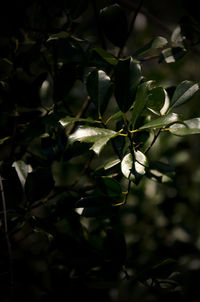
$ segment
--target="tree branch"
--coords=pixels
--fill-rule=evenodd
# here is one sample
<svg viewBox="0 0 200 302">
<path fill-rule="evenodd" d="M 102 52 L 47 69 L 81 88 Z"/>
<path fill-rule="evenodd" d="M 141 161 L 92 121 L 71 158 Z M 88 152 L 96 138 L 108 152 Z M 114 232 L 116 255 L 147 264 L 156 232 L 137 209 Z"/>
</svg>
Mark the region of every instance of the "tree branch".
<svg viewBox="0 0 200 302">
<path fill-rule="evenodd" d="M 5 237 L 7 245 L 9 260 L 9 266 L 10 282 L 11 288 L 14 284 L 14 277 L 13 270 L 12 257 L 12 253 L 11 244 L 8 233 L 8 228 L 7 215 L 6 202 L 3 185 L 3 179 L 1 175 L 0 176 L 0 186 L 2 201 L 3 214 L 4 220 L 4 229 Z"/>
</svg>

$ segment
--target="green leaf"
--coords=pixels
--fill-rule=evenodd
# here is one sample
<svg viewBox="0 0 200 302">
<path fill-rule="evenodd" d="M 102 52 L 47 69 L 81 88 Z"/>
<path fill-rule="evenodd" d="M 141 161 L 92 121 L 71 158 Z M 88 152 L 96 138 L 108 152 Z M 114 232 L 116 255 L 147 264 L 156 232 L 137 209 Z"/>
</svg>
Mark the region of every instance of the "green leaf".
<svg viewBox="0 0 200 302">
<path fill-rule="evenodd" d="M 32 172 L 32 167 L 24 162 L 25 161 L 19 160 L 17 161 L 15 161 L 12 166 L 14 167 L 17 173 L 17 174 L 23 188 L 25 185 L 26 179 L 28 175 L 28 173 Z"/>
<path fill-rule="evenodd" d="M 153 39 L 148 43 L 144 46 L 136 51 L 133 56 L 140 56 L 149 52 L 153 50 L 158 49 L 165 47 L 168 43 L 167 39 L 163 37 L 159 36 Z"/>
<path fill-rule="evenodd" d="M 93 51 L 95 51 L 98 55 L 108 63 L 111 65 L 117 65 L 118 61 L 118 59 L 110 53 L 101 48 L 94 48 Z"/>
<path fill-rule="evenodd" d="M 128 31 L 128 27 L 126 15 L 125 13 L 118 4 L 116 4 L 103 8 L 100 12 L 100 23 L 106 36 L 111 42 L 119 47 L 123 46 L 126 40 Z"/>
<path fill-rule="evenodd" d="M 177 87 L 173 95 L 171 102 L 171 108 L 179 106 L 185 103 L 190 100 L 199 89 L 199 84 L 195 83 L 194 83 L 191 81 L 182 81 Z"/>
<path fill-rule="evenodd" d="M 103 70 L 99 70 L 95 69 L 89 74 L 87 82 L 87 89 L 93 103 L 97 106 L 98 110 L 99 117 L 101 117 L 101 113 L 103 113 L 107 105 L 112 93 L 112 84 L 109 76 L 107 76 L 105 72 Z"/>
<path fill-rule="evenodd" d="M 142 130 L 146 129 L 149 129 L 162 128 L 167 126 L 178 121 L 180 121 L 178 114 L 174 113 L 170 113 L 166 115 L 153 120 L 154 121 L 149 122 L 145 124 L 142 127 L 138 128 Z"/>
<path fill-rule="evenodd" d="M 114 92 L 117 103 L 119 107 L 122 112 L 126 112 L 130 107 L 133 103 L 136 92 L 137 87 L 140 82 L 142 77 L 141 74 L 141 67 L 139 63 L 131 58 L 132 57 L 129 57 L 125 59 L 120 59 L 117 64 L 115 70 L 115 88 Z"/>
<path fill-rule="evenodd" d="M 180 136 L 190 135 L 195 134 L 200 134 L 200 117 L 196 118 L 195 118 L 188 120 L 182 122 L 184 123 L 177 123 L 170 126 L 169 130 L 172 134 Z"/>
<path fill-rule="evenodd" d="M 148 162 L 146 156 L 140 151 L 134 151 L 134 159 L 133 156 L 131 153 L 126 154 L 121 163 L 121 170 L 124 176 L 129 179 L 136 183 L 138 183 L 141 178 L 146 172 L 146 167 L 148 166 Z"/>
<path fill-rule="evenodd" d="M 110 160 L 107 162 L 106 163 L 104 166 L 104 169 L 107 170 L 114 167 L 115 166 L 120 163 L 120 159 L 113 159 L 115 160 Z"/>
<path fill-rule="evenodd" d="M 159 59 L 159 63 L 163 62 L 168 63 L 173 63 L 182 58 L 186 53 L 187 52 L 185 48 L 181 47 L 173 47 L 171 48 L 167 48 L 163 50 L 161 54 Z"/>
<path fill-rule="evenodd" d="M 70 124 L 76 122 L 92 123 L 97 123 L 97 121 L 93 120 L 90 118 L 79 118 L 66 116 L 66 117 L 63 118 L 59 120 L 59 122 L 63 127 L 67 127 Z"/>
<path fill-rule="evenodd" d="M 91 148 L 90 149 L 94 151 L 97 154 L 99 154 L 103 148 L 111 138 L 113 138 L 118 135 L 118 133 L 112 130 L 100 128 L 85 126 L 81 126 L 77 128 L 77 129 L 73 134 L 69 136 L 69 142 L 72 143 L 76 141 L 84 142 L 93 144 Z"/>
<path fill-rule="evenodd" d="M 167 110 L 169 106 L 169 99 L 167 93 L 163 87 L 156 87 L 152 89 L 151 89 L 149 94 L 148 95 L 147 105 L 147 109 L 155 114 L 160 115 L 164 114 Z"/>
<path fill-rule="evenodd" d="M 149 82 L 145 82 L 138 86 L 135 103 L 134 103 L 133 107 L 132 116 L 131 122 L 134 130 L 135 124 L 138 118 L 141 114 L 147 102 L 148 98 L 147 98 L 150 86 L 152 83 L 152 81 L 147 81 Z"/>
<path fill-rule="evenodd" d="M 121 187 L 119 183 L 114 179 L 110 177 L 109 177 L 104 176 L 100 178 L 98 183 L 99 189 L 99 194 L 103 196 L 112 197 L 121 197 L 122 193 Z"/>
</svg>

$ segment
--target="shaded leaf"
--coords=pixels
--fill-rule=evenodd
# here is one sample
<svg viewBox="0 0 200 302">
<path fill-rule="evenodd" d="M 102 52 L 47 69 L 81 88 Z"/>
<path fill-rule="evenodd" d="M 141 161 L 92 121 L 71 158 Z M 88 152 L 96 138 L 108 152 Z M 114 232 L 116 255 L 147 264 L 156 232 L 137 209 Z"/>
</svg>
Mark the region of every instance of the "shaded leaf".
<svg viewBox="0 0 200 302">
<path fill-rule="evenodd" d="M 121 187 L 119 183 L 114 179 L 110 177 L 109 177 L 104 176 L 100 178 L 98 184 L 100 190 L 99 193 L 101 195 L 109 197 L 121 197 L 122 193 Z"/>
<path fill-rule="evenodd" d="M 107 105 L 112 93 L 112 84 L 110 80 L 110 77 L 106 75 L 106 73 L 102 70 L 98 70 L 96 69 L 90 73 L 88 77 L 87 84 L 87 89 L 93 103 L 97 106 L 98 110 L 99 117 L 101 117 L 101 113 L 103 113 Z"/>
<path fill-rule="evenodd" d="M 200 116 L 199 118 L 195 118 L 188 120 L 184 121 L 181 123 L 177 123 L 170 126 L 169 130 L 172 134 L 180 136 L 190 135 L 195 134 L 199 134 L 200 132 Z"/>
<path fill-rule="evenodd" d="M 158 161 L 153 161 L 149 163 L 149 168 L 146 175 L 151 179 L 157 181 L 161 183 L 165 183 L 173 181 L 173 178 L 175 174 L 174 168 L 168 164 Z"/>
<path fill-rule="evenodd" d="M 28 173 L 25 184 L 25 191 L 28 201 L 33 201 L 46 197 L 46 196 L 53 188 L 54 184 L 54 180 L 52 176 L 51 171 L 49 168 L 41 168 L 41 167 L 36 170 L 30 173 Z"/>
<path fill-rule="evenodd" d="M 94 51 L 99 55 L 100 55 L 102 59 L 103 59 L 108 63 L 112 65 L 117 65 L 118 61 L 118 59 L 110 53 L 101 48 L 94 48 L 93 51 Z"/>
<path fill-rule="evenodd" d="M 150 111 L 157 115 L 161 115 L 165 113 L 167 110 L 169 106 L 169 98 L 167 94 L 167 93 L 163 87 L 156 87 L 152 89 L 151 88 L 149 95 L 148 93 L 147 107 Z"/>
<path fill-rule="evenodd" d="M 106 36 L 111 42 L 119 47 L 122 47 L 125 43 L 128 31 L 128 27 L 126 15 L 125 13 L 118 4 L 116 4 L 103 8 L 100 12 L 100 22 L 103 29 L 104 33 Z"/>
<path fill-rule="evenodd" d="M 171 102 L 171 108 L 179 106 L 185 103 L 190 100 L 199 89 L 199 84 L 191 82 L 192 81 L 182 81 L 177 87 L 173 95 Z"/>
<path fill-rule="evenodd" d="M 120 163 L 120 159 L 113 159 L 115 160 L 111 160 L 105 163 L 107 164 L 104 165 L 104 169 L 107 170 L 115 166 Z"/>
<path fill-rule="evenodd" d="M 94 151 L 97 154 L 99 154 L 103 148 L 111 138 L 113 138 L 118 135 L 118 133 L 112 130 L 100 128 L 85 126 L 81 126 L 77 128 L 77 129 L 73 134 L 69 136 L 69 142 L 72 143 L 76 141 L 84 142 L 93 144 L 91 148 L 90 149 Z"/>
<path fill-rule="evenodd" d="M 134 129 L 136 122 L 138 118 L 141 114 L 147 102 L 148 98 L 147 98 L 149 90 L 149 88 L 152 83 L 152 81 L 147 81 L 149 82 L 145 82 L 138 86 L 136 97 L 136 100 L 133 106 L 132 116 L 132 120 L 131 121 L 133 129 Z"/>
<path fill-rule="evenodd" d="M 59 120 L 59 122 L 63 127 L 67 127 L 70 124 L 76 122 L 92 123 L 96 123 L 96 121 L 90 118 L 79 118 L 66 116 L 66 117 L 63 118 Z"/>
<path fill-rule="evenodd" d="M 180 120 L 178 114 L 174 113 L 170 113 L 166 115 L 153 120 L 154 121 L 149 122 L 145 124 L 142 127 L 138 128 L 142 130 L 145 129 L 149 129 L 162 128 L 167 126 Z"/>
<path fill-rule="evenodd" d="M 130 107 L 133 103 L 136 92 L 137 87 L 140 82 L 142 78 L 141 73 L 141 67 L 139 63 L 130 57 L 125 59 L 120 59 L 117 64 L 115 70 L 115 89 L 114 91 L 116 100 L 119 107 L 122 112 L 126 112 Z"/>
<path fill-rule="evenodd" d="M 148 43 L 141 48 L 137 50 L 134 54 L 134 56 L 140 56 L 149 52 L 153 50 L 158 49 L 165 47 L 168 43 L 167 39 L 163 37 L 159 36 L 153 39 Z"/>
</svg>

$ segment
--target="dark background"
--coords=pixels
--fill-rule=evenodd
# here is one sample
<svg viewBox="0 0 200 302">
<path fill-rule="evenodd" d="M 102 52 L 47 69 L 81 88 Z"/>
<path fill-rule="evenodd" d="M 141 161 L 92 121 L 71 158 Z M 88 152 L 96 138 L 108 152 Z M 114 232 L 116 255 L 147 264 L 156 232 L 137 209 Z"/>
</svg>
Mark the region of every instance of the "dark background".
<svg viewBox="0 0 200 302">
<path fill-rule="evenodd" d="M 119 3 L 125 12 L 130 23 L 140 1 L 46 1 L 5 1 L 1 4 L 0 15 L 0 161 L 3 189 L 1 196 L 0 245 L 0 301 L 70 301 L 80 298 L 89 301 L 165 301 L 174 298 L 178 301 L 200 301 L 199 287 L 200 271 L 200 188 L 200 138 L 196 135 L 184 138 L 162 134 L 149 154 L 152 159 L 160 159 L 171 164 L 176 172 L 174 182 L 167 184 L 159 184 L 145 177 L 139 185 L 132 188 L 126 205 L 115 211 L 108 218 L 100 216 L 91 218 L 79 216 L 74 209 L 74 204 L 79 196 L 82 187 L 91 184 L 92 172 L 109 154 L 103 152 L 102 157 L 93 161 L 90 168 L 79 178 L 79 174 L 90 156 L 85 145 L 78 145 L 65 152 L 65 138 L 62 130 L 57 125 L 58 119 L 66 115 L 75 116 L 81 109 L 87 94 L 83 79 L 92 60 L 87 51 L 90 47 L 104 47 L 113 54 L 117 55 L 118 47 L 99 33 L 97 14 L 100 9 L 114 3 Z M 186 55 L 175 63 L 159 63 L 157 58 L 142 62 L 143 75 L 148 79 L 153 79 L 170 90 L 184 80 L 199 81 L 200 74 L 199 23 L 198 1 L 151 1 L 144 1 L 123 51 L 122 56 L 131 55 L 157 35 L 167 38 L 170 44 L 171 34 L 179 24 L 187 24 Z M 23 189 L 13 164 L 21 160 L 32 166 L 34 170 Z M 199 93 L 190 102 L 177 111 L 187 119 L 200 116 Z M 6 200 L 8 227 L 12 255 L 9 255 L 5 233 L 2 200 L 3 194 Z M 78 40 L 73 42 L 73 47 L 64 39 L 48 41 L 50 36 L 66 31 L 69 37 L 75 36 Z M 84 113 L 88 116 L 93 115 L 93 108 L 89 107 Z M 50 85 L 46 93 L 42 87 L 45 81 Z M 78 184 L 74 191 L 72 186 L 78 176 Z M 57 69 L 60 62 L 64 68 Z M 45 115 L 53 110 L 53 115 Z"/>
</svg>

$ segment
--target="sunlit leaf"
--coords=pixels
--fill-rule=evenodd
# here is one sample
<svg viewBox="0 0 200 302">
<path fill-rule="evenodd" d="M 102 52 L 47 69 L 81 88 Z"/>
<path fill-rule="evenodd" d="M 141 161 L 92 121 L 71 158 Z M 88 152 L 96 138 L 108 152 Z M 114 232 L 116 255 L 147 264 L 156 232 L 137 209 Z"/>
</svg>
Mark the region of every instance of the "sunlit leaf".
<svg viewBox="0 0 200 302">
<path fill-rule="evenodd" d="M 149 122 L 145 124 L 141 127 L 138 129 L 144 130 L 142 129 L 147 129 L 162 128 L 167 126 L 178 121 L 180 121 L 179 115 L 175 113 L 170 113 L 166 115 L 158 118 Z"/>
<path fill-rule="evenodd" d="M 100 128 L 85 126 L 79 126 L 73 134 L 69 136 L 69 142 L 72 143 L 76 141 L 84 142 L 93 144 L 91 148 L 90 149 L 94 151 L 97 154 L 99 154 L 103 148 L 111 138 L 113 138 L 118 135 L 118 133 L 112 130 Z"/>
<path fill-rule="evenodd" d="M 140 151 L 135 151 L 134 154 L 134 159 L 133 156 L 131 153 L 126 154 L 121 163 L 121 170 L 124 176 L 132 181 L 137 183 L 146 172 L 146 167 L 148 166 L 148 162 L 146 156 Z"/>
<path fill-rule="evenodd" d="M 199 134 L 200 132 L 200 116 L 199 118 L 195 118 L 188 120 L 187 120 L 182 123 L 177 123 L 170 126 L 169 130 L 172 134 L 180 136 L 190 135 L 195 134 Z"/>
<path fill-rule="evenodd" d="M 178 85 L 173 95 L 171 102 L 171 108 L 179 106 L 185 103 L 190 100 L 199 89 L 199 84 L 191 82 L 192 81 L 184 81 Z"/>
</svg>

